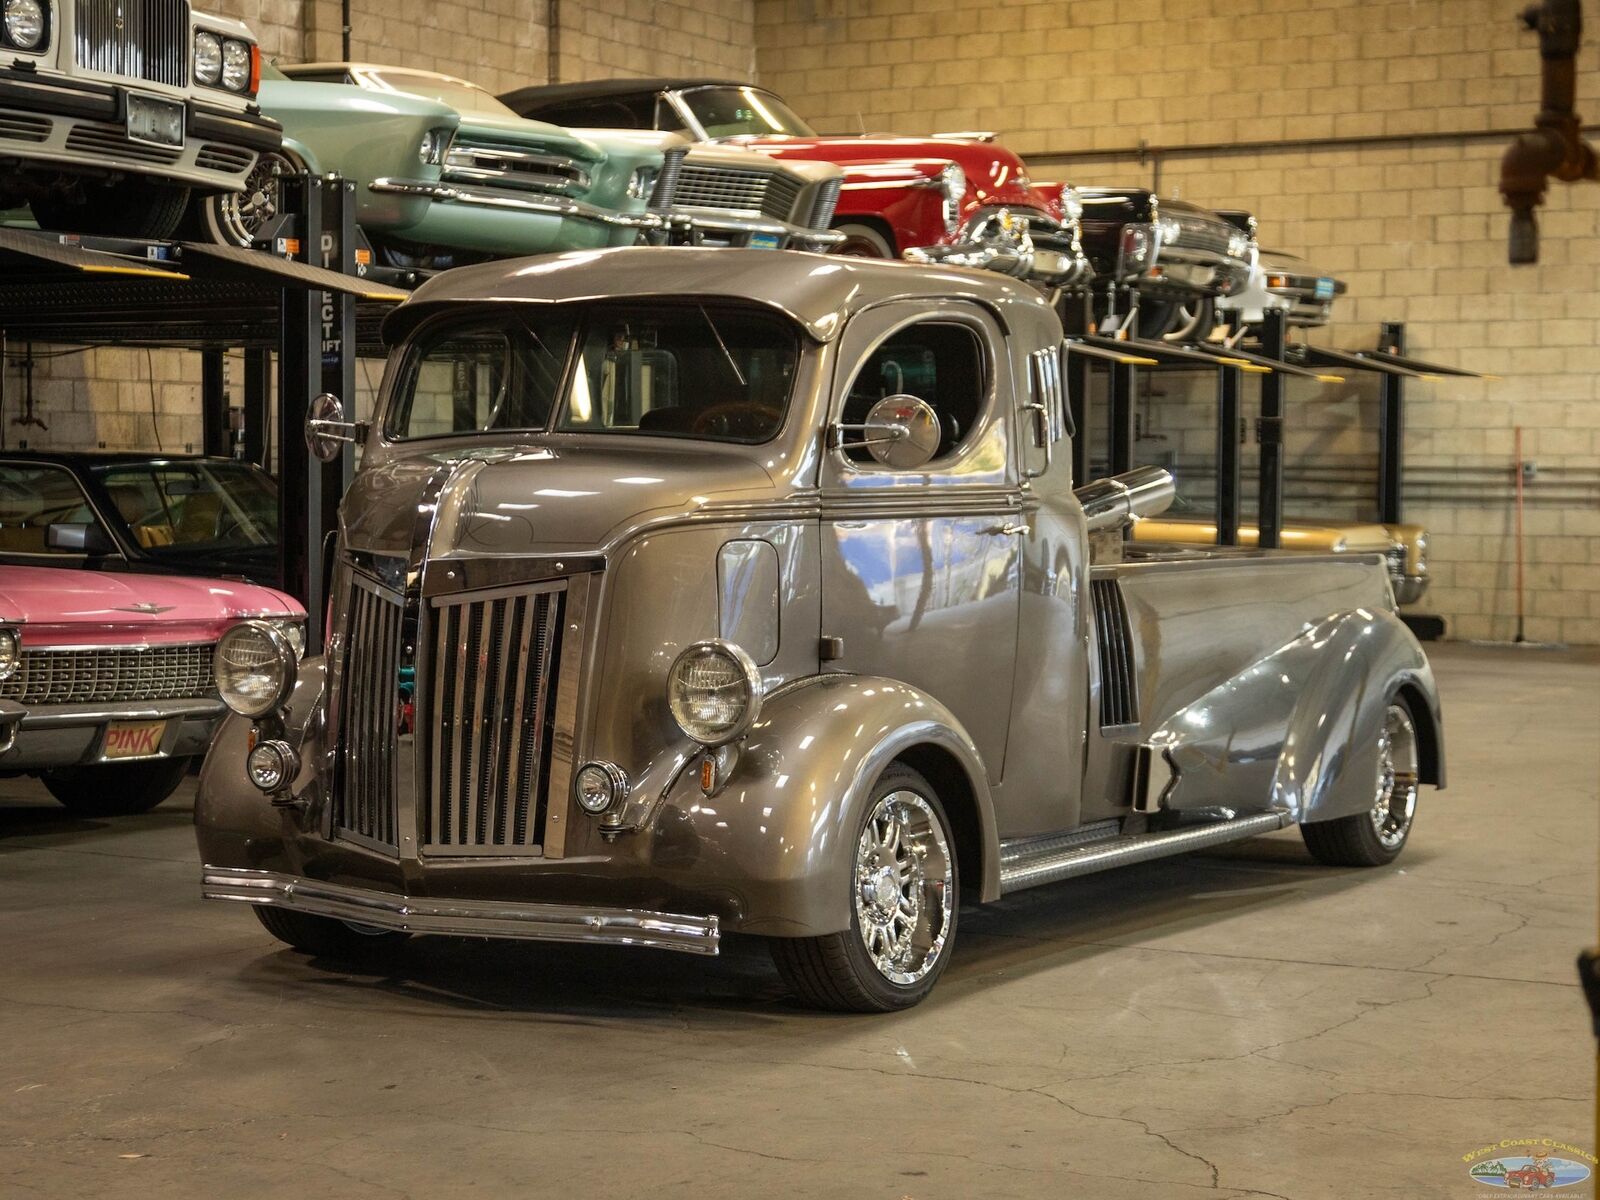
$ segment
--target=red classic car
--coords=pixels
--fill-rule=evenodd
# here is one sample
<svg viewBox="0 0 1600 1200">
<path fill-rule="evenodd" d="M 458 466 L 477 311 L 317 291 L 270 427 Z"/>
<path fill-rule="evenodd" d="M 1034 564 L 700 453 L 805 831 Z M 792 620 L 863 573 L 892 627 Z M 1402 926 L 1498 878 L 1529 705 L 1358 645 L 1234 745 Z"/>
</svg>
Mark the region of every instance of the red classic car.
<svg viewBox="0 0 1600 1200">
<path fill-rule="evenodd" d="M 820 135 L 773 93 L 743 83 L 697 79 L 629 79 L 527 87 L 504 94 L 500 99 L 519 114 L 572 128 L 628 128 L 673 131 L 703 142 L 733 142 L 778 158 L 836 162 L 846 172 L 832 227 L 847 238 L 834 252 L 867 257 L 912 257 L 994 269 L 1048 286 L 1069 286 L 1087 282 L 1093 272 L 1078 242 L 1079 205 L 1070 185 L 1034 186 L 1021 159 L 982 132 L 925 137 Z M 687 165 L 677 184 L 678 203 L 692 205 L 698 184 Z"/>
<path fill-rule="evenodd" d="M 258 619 L 276 630 L 275 649 L 296 655 L 304 650 L 304 609 L 288 595 L 257 585 L 186 577 L 31 566 L 0 566 L 0 775 L 36 774 L 60 803 L 82 815 L 117 815 L 147 811 L 172 794 L 193 758 L 204 753 L 223 710 L 213 678 L 213 650 L 224 631 L 243 620 Z M 40 530 L 41 540 L 65 549 L 84 538 L 84 524 L 54 523 Z"/>
</svg>

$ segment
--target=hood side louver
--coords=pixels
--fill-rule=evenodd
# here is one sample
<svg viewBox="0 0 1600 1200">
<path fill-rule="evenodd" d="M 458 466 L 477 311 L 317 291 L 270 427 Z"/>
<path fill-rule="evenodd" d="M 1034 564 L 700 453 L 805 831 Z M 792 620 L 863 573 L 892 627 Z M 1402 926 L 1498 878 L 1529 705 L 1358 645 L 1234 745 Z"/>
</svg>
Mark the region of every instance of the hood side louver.
<svg viewBox="0 0 1600 1200">
<path fill-rule="evenodd" d="M 1113 579 L 1097 579 L 1090 582 L 1099 655 L 1100 677 L 1100 723 L 1103 729 L 1135 725 L 1139 722 L 1139 702 L 1135 652 L 1129 619 L 1120 581 Z"/>
</svg>

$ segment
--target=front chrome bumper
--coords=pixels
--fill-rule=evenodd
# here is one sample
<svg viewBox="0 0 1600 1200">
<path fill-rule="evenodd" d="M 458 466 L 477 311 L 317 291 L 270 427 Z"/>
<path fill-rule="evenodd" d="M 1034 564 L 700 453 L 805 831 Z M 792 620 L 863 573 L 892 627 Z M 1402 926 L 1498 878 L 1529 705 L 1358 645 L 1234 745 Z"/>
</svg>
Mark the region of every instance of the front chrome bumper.
<svg viewBox="0 0 1600 1200">
<path fill-rule="evenodd" d="M 374 180 L 369 186 L 374 192 L 426 198 L 443 203 L 589 220 L 609 225 L 644 230 L 659 229 L 663 223 L 663 217 L 653 213 L 631 214 L 604 209 L 565 197 L 536 194 L 514 194 L 500 190 L 418 180 L 408 180 L 385 177 Z"/>
<path fill-rule="evenodd" d="M 956 240 L 948 244 L 908 248 L 902 256 L 912 262 L 983 269 L 1026 280 L 1044 287 L 1066 287 L 1083 283 L 1091 277 L 1094 269 L 1076 241 L 1065 231 L 1049 234 L 1054 245 L 1033 236 L 1027 216 L 1004 209 L 986 210 L 969 219 Z"/>
<path fill-rule="evenodd" d="M 845 234 L 832 230 L 818 230 L 791 224 L 765 217 L 725 210 L 709 209 L 692 206 L 674 206 L 667 220 L 668 228 L 686 238 L 699 242 L 705 234 L 729 239 L 732 244 L 747 245 L 752 237 L 763 236 L 778 239 L 777 248 L 792 248 L 825 251 L 846 241 Z"/>
<path fill-rule="evenodd" d="M 270 906 L 405 933 L 623 945 L 716 956 L 719 949 L 719 920 L 715 915 L 703 917 L 638 910 L 436 897 L 415 897 L 266 871 L 205 866 L 202 877 L 202 898 Z"/>
<path fill-rule="evenodd" d="M 141 759 L 183 757 L 203 754 L 225 709 L 221 701 L 213 698 L 25 706 L 6 701 L 0 703 L 0 769 L 29 771 L 91 763 L 141 761 L 137 758 L 107 759 L 105 752 L 106 731 L 112 723 L 165 721 L 158 751 Z"/>
</svg>

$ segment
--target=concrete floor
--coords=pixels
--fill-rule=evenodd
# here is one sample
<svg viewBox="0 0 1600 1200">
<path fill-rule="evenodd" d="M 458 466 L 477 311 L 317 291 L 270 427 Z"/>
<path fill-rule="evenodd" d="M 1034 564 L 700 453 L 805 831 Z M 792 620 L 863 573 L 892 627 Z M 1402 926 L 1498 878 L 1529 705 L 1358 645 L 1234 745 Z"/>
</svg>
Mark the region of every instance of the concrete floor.
<svg viewBox="0 0 1600 1200">
<path fill-rule="evenodd" d="M 760 946 L 735 944 L 718 960 L 592 948 L 414 941 L 380 974 L 351 974 L 283 949 L 241 908 L 199 902 L 187 790 L 147 817 L 73 822 L 29 781 L 0 782 L 0 1196 L 449 1197 L 463 1195 L 982 1197 L 1466 1197 L 1484 1192 L 1465 1175 L 1464 1154 L 1507 1136 L 1590 1144 L 1593 1048 L 1571 961 L 1595 935 L 1600 656 L 1445 645 L 1434 654 L 1447 709 L 1451 790 L 1428 794 L 1411 845 L 1397 867 L 1366 873 L 1313 867 L 1293 830 L 1225 851 L 1069 882 L 965 914 L 955 960 L 930 1002 L 904 1015 L 868 1018 L 813 1014 L 787 1004 Z"/>
</svg>

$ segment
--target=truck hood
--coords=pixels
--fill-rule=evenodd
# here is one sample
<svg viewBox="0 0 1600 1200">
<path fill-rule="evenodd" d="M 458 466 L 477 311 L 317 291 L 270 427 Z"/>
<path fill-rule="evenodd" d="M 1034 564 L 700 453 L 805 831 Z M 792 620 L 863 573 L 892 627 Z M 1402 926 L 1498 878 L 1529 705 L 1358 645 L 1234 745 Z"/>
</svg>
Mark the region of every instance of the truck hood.
<svg viewBox="0 0 1600 1200">
<path fill-rule="evenodd" d="M 457 141 L 470 142 L 481 140 L 523 143 L 548 151 L 592 162 L 603 162 L 608 157 L 606 151 L 594 141 L 579 137 L 570 131 L 543 121 L 466 109 L 461 114 L 461 124 L 457 133 Z"/>
<path fill-rule="evenodd" d="M 286 594 L 256 585 L 190 577 L 80 570 L 65 568 L 0 566 L 0 623 L 20 625 L 24 648 L 59 645 L 165 644 L 215 640 L 229 626 L 243 618 L 262 616 L 302 616 L 305 610 Z"/>
<path fill-rule="evenodd" d="M 434 492 L 453 469 L 460 473 L 442 500 L 430 556 L 468 557 L 558 553 L 603 553 L 642 524 L 691 516 L 725 502 L 771 498 L 776 486 L 772 477 L 753 459 L 677 438 L 604 436 L 555 442 L 402 454 L 360 472 L 343 501 L 341 515 L 345 545 L 357 550 L 398 556 L 411 553 L 419 510 L 432 511 Z"/>
</svg>

